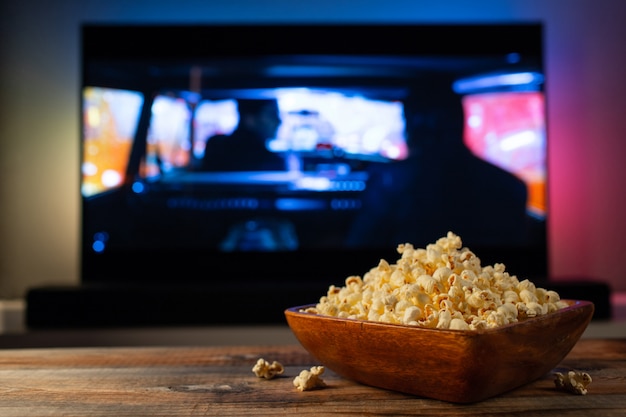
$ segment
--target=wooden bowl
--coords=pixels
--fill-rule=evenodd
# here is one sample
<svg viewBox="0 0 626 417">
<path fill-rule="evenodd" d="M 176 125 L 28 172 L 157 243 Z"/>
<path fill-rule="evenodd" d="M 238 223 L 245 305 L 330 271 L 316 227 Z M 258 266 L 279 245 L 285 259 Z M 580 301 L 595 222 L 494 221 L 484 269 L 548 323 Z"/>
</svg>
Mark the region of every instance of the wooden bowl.
<svg viewBox="0 0 626 417">
<path fill-rule="evenodd" d="M 576 344 L 592 318 L 594 306 L 590 301 L 565 300 L 570 306 L 549 314 L 492 329 L 480 330 L 444 330 L 331 317 L 300 311 L 310 306 L 298 306 L 285 310 L 286 321 L 303 347 L 323 365 L 339 375 L 366 385 L 457 403 L 472 403 L 498 395 L 538 379 L 557 366 Z"/>
</svg>

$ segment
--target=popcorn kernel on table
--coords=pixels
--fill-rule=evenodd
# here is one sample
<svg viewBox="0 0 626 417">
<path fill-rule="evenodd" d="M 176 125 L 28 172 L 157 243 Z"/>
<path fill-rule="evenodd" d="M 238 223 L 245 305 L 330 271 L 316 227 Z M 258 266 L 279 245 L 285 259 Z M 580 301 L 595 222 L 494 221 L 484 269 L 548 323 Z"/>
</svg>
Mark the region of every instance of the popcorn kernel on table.
<svg viewBox="0 0 626 417">
<path fill-rule="evenodd" d="M 254 366 L 252 370 L 258 378 L 272 379 L 277 376 L 284 373 L 284 369 L 283 365 L 276 361 L 274 361 L 271 363 L 262 358 L 259 358 Z"/>
<path fill-rule="evenodd" d="M 305 391 L 326 387 L 326 384 L 321 377 L 325 370 L 324 366 L 314 366 L 307 370 L 302 370 L 298 376 L 294 378 L 293 385 L 300 391 Z"/>
<path fill-rule="evenodd" d="M 592 378 L 588 373 L 576 371 L 570 371 L 566 374 L 559 372 L 554 373 L 555 377 L 554 383 L 556 387 L 570 392 L 574 394 L 581 395 L 587 395 L 587 386 L 592 382 Z"/>
</svg>

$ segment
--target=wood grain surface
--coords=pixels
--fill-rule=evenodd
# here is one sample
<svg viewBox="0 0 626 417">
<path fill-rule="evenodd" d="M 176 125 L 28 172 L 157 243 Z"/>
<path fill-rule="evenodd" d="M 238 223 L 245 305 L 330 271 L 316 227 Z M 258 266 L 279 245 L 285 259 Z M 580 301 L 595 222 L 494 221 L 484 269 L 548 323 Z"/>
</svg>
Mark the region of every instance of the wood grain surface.
<svg viewBox="0 0 626 417">
<path fill-rule="evenodd" d="M 75 348 L 0 349 L 0 417 L 57 416 L 193 416 L 200 415 L 223 416 L 318 416 L 331 415 L 364 416 L 381 415 L 394 416 L 427 415 L 464 416 L 472 415 L 535 416 L 550 415 L 623 416 L 626 412 L 626 339 L 582 339 L 557 367 L 536 381 L 499 396 L 473 404 L 459 405 L 366 386 L 341 377 L 328 370 L 323 376 L 328 387 L 317 390 L 300 392 L 293 386 L 293 380 L 302 370 L 318 364 L 300 345 L 280 346 Z M 572 369 L 588 372 L 593 378 L 587 395 L 576 395 L 555 389 L 553 372 Z M 251 370 L 258 358 L 282 362 L 286 373 L 272 380 L 258 379 Z"/>
</svg>

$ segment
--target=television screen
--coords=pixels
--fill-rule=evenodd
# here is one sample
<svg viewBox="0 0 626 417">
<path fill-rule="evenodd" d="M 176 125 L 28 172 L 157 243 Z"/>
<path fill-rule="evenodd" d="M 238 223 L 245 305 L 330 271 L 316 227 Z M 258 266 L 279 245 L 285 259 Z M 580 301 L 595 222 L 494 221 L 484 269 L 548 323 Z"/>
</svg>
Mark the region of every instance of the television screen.
<svg viewBox="0 0 626 417">
<path fill-rule="evenodd" d="M 200 288 L 214 307 L 237 299 L 243 306 L 240 321 L 251 320 L 251 313 L 281 321 L 283 308 L 317 301 L 331 284 L 340 285 L 348 275 L 362 275 L 383 259 L 394 262 L 401 242 L 423 247 L 452 231 L 488 265 L 499 261 L 520 278 L 545 278 L 547 271 L 546 233 L 546 128 L 541 23 L 519 24 L 323 24 L 122 25 L 88 24 L 82 25 L 81 144 L 81 176 L 82 218 L 81 271 L 83 284 L 171 288 Z"/>
</svg>

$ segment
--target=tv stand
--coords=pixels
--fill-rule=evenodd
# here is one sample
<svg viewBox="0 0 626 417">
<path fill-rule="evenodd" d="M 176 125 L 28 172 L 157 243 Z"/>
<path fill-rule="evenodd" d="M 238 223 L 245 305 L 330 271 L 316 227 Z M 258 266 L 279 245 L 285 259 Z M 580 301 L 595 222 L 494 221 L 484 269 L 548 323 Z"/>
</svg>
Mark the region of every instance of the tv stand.
<svg viewBox="0 0 626 417">
<path fill-rule="evenodd" d="M 316 302 L 327 290 L 327 286 L 319 287 L 298 285 L 293 287 L 283 283 L 270 292 L 265 288 L 261 291 L 257 285 L 220 286 L 216 285 L 93 285 L 36 287 L 28 291 L 26 298 L 26 325 L 30 328 L 168 326 L 191 325 L 268 324 L 285 324 L 284 312 L 285 308 Z"/>
<path fill-rule="evenodd" d="M 268 292 L 266 283 L 263 290 L 254 285 L 223 286 L 211 285 L 91 285 L 38 287 L 28 291 L 26 299 L 26 325 L 30 328 L 57 328 L 110 327 L 221 325 L 285 324 L 284 310 L 289 307 L 314 303 L 327 292 L 329 286 L 320 284 L 307 286 L 281 283 L 275 285 L 274 291 Z M 577 279 L 565 281 L 534 281 L 536 286 L 557 291 L 562 298 L 588 300 L 595 304 L 594 320 L 610 319 L 612 315 L 609 286 L 601 282 Z"/>
</svg>

